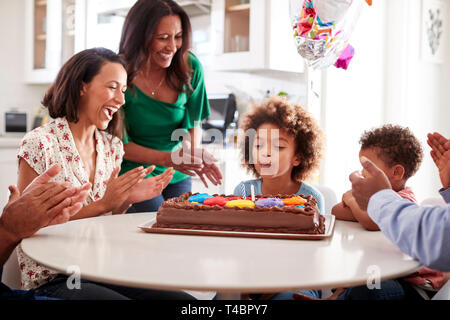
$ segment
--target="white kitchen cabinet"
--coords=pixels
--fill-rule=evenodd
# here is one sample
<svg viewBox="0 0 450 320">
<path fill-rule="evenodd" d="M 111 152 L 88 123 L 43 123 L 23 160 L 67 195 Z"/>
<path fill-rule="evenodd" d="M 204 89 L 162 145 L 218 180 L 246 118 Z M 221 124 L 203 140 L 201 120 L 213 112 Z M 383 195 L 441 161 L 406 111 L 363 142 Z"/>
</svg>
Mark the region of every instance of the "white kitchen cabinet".
<svg viewBox="0 0 450 320">
<path fill-rule="evenodd" d="M 137 0 L 97 0 L 88 2 L 86 24 L 87 22 L 87 40 L 86 38 L 87 47 L 92 47 L 101 46 L 109 49 L 118 52 L 123 25 L 126 17 L 131 7 L 135 4 Z M 186 12 L 191 17 L 209 14 L 210 8 L 210 0 L 175 0 Z"/>
<path fill-rule="evenodd" d="M 28 83 L 49 83 L 53 82 L 61 66 L 74 54 L 86 48 L 85 36 L 86 32 L 85 14 L 86 10 L 86 0 L 26 0 L 25 29 L 25 81 Z"/>
<path fill-rule="evenodd" d="M 214 50 L 212 68 L 216 70 L 230 71 L 275 70 L 300 73 L 304 71 L 304 60 L 296 51 L 293 38 L 289 12 L 289 0 L 213 0 L 211 10 L 212 39 Z"/>
<path fill-rule="evenodd" d="M 122 29 L 125 18 L 129 10 L 136 2 L 136 0 L 97 0 L 88 2 L 86 21 L 87 33 L 86 44 L 88 48 L 93 47 L 104 47 L 118 53 Z"/>
<path fill-rule="evenodd" d="M 0 145 L 0 177 L 1 175 L 0 184 L 0 215 L 9 198 L 9 194 L 8 185 L 17 185 L 17 162 L 16 158 L 17 148 L 4 148 Z"/>
</svg>

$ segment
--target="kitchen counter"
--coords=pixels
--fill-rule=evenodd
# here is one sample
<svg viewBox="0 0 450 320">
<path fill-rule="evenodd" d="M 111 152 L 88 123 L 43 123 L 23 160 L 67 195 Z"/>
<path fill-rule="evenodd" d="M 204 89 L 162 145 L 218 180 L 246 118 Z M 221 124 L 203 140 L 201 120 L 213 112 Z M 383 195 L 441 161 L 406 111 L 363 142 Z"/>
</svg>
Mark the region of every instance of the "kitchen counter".
<svg viewBox="0 0 450 320">
<path fill-rule="evenodd" d="M 14 149 L 18 148 L 20 144 L 23 137 L 23 135 L 18 135 L 16 136 L 0 136 L 0 148 L 14 148 Z"/>
<path fill-rule="evenodd" d="M 17 156 L 17 151 L 20 145 L 22 137 L 18 135 L 19 136 L 0 136 L 0 201 L 0 209 L 2 211 L 8 200 L 9 196 L 8 185 L 17 185 L 17 163 L 18 165 Z"/>
</svg>

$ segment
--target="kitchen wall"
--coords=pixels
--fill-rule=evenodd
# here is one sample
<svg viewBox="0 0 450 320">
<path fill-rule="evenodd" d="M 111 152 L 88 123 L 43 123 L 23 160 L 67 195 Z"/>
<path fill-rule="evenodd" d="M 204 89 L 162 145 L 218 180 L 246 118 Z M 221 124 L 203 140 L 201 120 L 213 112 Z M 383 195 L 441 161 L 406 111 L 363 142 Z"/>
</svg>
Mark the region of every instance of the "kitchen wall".
<svg viewBox="0 0 450 320">
<path fill-rule="evenodd" d="M 447 103 L 449 97 L 448 82 L 444 81 L 448 74 L 450 62 L 449 56 L 450 28 L 448 21 L 441 40 L 447 52 L 443 63 L 433 63 L 425 60 L 421 52 L 422 38 L 422 1 L 418 0 L 412 1 L 404 0 L 389 3 L 388 10 L 388 25 L 391 30 L 398 30 L 402 37 L 386 32 L 390 44 L 386 49 L 386 60 L 391 62 L 385 65 L 388 74 L 387 91 L 385 98 L 386 121 L 395 121 L 401 124 L 409 126 L 421 142 L 424 149 L 424 161 L 419 171 L 411 180 L 411 185 L 413 185 L 419 199 L 438 195 L 438 190 L 441 186 L 436 168 L 429 154 L 430 149 L 426 143 L 426 133 L 440 130 L 445 136 L 450 137 L 450 127 L 448 123 L 448 108 Z M 448 17 L 449 4 L 447 0 L 447 17 Z"/>
<path fill-rule="evenodd" d="M 439 64 L 427 62 L 421 55 L 421 32 L 422 0 L 404 0 L 388 1 L 378 0 L 373 2 L 373 7 L 364 9 L 350 43 L 355 47 L 356 54 L 347 71 L 330 68 L 324 73 L 324 82 L 326 89 L 324 105 L 326 112 L 324 122 L 328 140 L 328 146 L 322 173 L 322 183 L 331 186 L 338 194 L 338 199 L 350 186 L 348 174 L 361 168 L 358 159 L 359 146 L 358 141 L 363 131 L 387 123 L 393 123 L 409 127 L 420 141 L 424 150 L 424 160 L 417 174 L 407 183 L 413 187 L 419 201 L 425 198 L 438 196 L 438 190 L 441 186 L 437 171 L 429 155 L 429 148 L 426 143 L 426 133 L 438 130 L 449 138 L 450 128 L 448 124 L 450 113 L 447 103 L 450 97 L 448 86 L 449 81 L 450 61 L 448 52 L 450 40 L 449 23 L 444 31 L 446 55 L 443 63 Z"/>
<path fill-rule="evenodd" d="M 32 123 L 32 118 L 38 109 L 42 98 L 49 85 L 29 85 L 24 83 L 24 53 L 25 43 L 24 36 L 25 0 L 0 0 L 0 27 L 2 38 L 7 43 L 0 52 L 0 92 L 2 99 L 0 106 L 0 113 L 13 108 L 25 109 L 30 113 L 29 120 L 29 127 Z M 283 91 L 289 93 L 292 100 L 303 104 L 306 103 L 305 75 L 299 74 L 270 71 L 254 73 L 238 72 L 216 72 L 210 70 L 210 58 L 208 54 L 213 51 L 208 42 L 209 36 L 210 19 L 208 15 L 193 17 L 192 22 L 193 28 L 202 37 L 207 36 L 203 48 L 197 48 L 205 69 L 205 75 L 208 94 L 225 93 L 233 91 L 237 93 L 239 102 L 245 102 L 254 99 L 260 99 L 265 96 L 267 91 L 274 94 Z M 205 53 L 202 57 L 201 52 Z"/>
<path fill-rule="evenodd" d="M 335 189 L 339 196 L 349 187 L 348 173 L 359 168 L 357 157 L 358 139 L 363 130 L 387 122 L 395 122 L 410 127 L 421 141 L 425 151 L 425 159 L 420 171 L 411 181 L 419 199 L 437 195 L 440 184 L 436 169 L 429 156 L 429 149 L 426 144 L 426 132 L 437 130 L 450 137 L 448 121 L 450 113 L 447 103 L 450 99 L 448 87 L 450 80 L 450 62 L 448 53 L 443 63 L 435 64 L 422 60 L 420 53 L 420 42 L 421 0 L 377 0 L 372 7 L 364 10 L 351 41 L 357 52 L 347 71 L 331 68 L 323 74 L 327 94 L 323 96 L 325 106 L 322 122 L 328 136 L 328 147 L 321 175 L 321 182 Z M 33 116 L 39 106 L 47 85 L 28 85 L 24 83 L 24 34 L 25 6 L 23 0 L 0 0 L 0 32 L 4 44 L 0 53 L 0 112 L 13 108 L 27 109 Z M 287 91 L 293 100 L 306 104 L 306 75 L 268 71 L 255 73 L 239 72 L 212 72 L 206 57 L 204 61 L 207 90 L 209 94 L 233 91 L 230 86 L 256 99 L 262 98 L 268 89 L 272 92 Z M 201 29 L 208 25 L 209 18 L 193 19 L 194 29 Z M 444 33 L 448 52 L 450 40 L 450 23 Z M 211 50 L 205 40 L 203 51 Z M 356 119 L 366 119 L 360 123 Z"/>
<path fill-rule="evenodd" d="M 322 168 L 320 183 L 332 188 L 337 194 L 337 198 L 341 199 L 342 194 L 351 188 L 348 177 L 351 172 L 360 169 L 358 158 L 359 146 L 358 140 L 363 131 L 381 124 L 383 120 L 384 62 L 384 41 L 383 14 L 385 7 L 383 1 L 377 1 L 370 8 L 365 5 L 349 43 L 355 48 L 355 54 L 347 70 L 339 69 L 332 67 L 322 71 L 322 125 L 326 135 L 327 145 Z"/>
<path fill-rule="evenodd" d="M 25 72 L 24 68 L 25 54 L 24 55 L 25 42 L 24 38 L 25 32 L 24 28 L 25 14 L 25 0 L 19 0 L 11 1 L 7 0 L 0 0 L 0 33 L 2 41 L 2 50 L 0 50 L 0 113 L 3 117 L 3 112 L 15 108 L 28 111 L 31 114 L 28 116 L 29 128 L 32 123 L 32 118 L 40 105 L 41 100 L 47 87 L 46 85 L 28 85 L 24 83 L 24 76 Z"/>
<path fill-rule="evenodd" d="M 288 93 L 288 99 L 293 102 L 306 105 L 306 75 L 304 74 L 271 70 L 261 70 L 249 72 L 228 72 L 214 71 L 212 57 L 214 53 L 211 42 L 211 23 L 209 15 L 193 16 L 191 20 L 194 41 L 193 50 L 201 61 L 205 71 L 205 78 L 206 88 L 209 94 L 227 93 L 231 92 L 236 93 L 239 111 L 246 111 L 249 102 L 256 102 L 269 95 L 277 94 L 282 91 Z"/>
</svg>

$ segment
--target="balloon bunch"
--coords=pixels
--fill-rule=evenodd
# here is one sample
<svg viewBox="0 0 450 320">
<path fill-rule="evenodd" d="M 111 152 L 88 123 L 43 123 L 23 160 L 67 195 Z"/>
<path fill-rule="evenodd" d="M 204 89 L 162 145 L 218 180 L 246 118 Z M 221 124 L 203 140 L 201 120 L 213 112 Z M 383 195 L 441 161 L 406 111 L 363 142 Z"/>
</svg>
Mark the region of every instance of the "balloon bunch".
<svg viewBox="0 0 450 320">
<path fill-rule="evenodd" d="M 314 68 L 325 68 L 332 64 L 340 68 L 347 69 L 348 65 L 354 54 L 354 49 L 348 43 L 351 34 L 355 26 L 364 4 L 364 0 L 290 0 L 290 10 L 293 29 L 293 34 L 298 53 L 307 61 L 308 65 Z M 368 5 L 372 5 L 371 0 L 365 0 Z"/>
</svg>

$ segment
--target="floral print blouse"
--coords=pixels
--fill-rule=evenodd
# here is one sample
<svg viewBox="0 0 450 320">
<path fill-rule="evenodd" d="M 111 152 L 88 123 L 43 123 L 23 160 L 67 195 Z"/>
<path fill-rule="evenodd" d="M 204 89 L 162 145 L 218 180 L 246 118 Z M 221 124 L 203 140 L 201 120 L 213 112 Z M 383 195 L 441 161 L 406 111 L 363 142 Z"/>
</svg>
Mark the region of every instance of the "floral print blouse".
<svg viewBox="0 0 450 320">
<path fill-rule="evenodd" d="M 18 153 L 18 158 L 24 159 L 30 166 L 39 175 L 56 163 L 61 165 L 62 169 L 53 181 L 68 181 L 74 186 L 80 186 L 89 181 L 89 177 L 84 169 L 83 163 L 77 149 L 68 123 L 65 118 L 56 118 L 45 125 L 28 132 L 22 140 Z M 120 139 L 100 130 L 95 129 L 95 139 L 97 155 L 94 182 L 89 194 L 83 205 L 87 205 L 102 198 L 106 190 L 106 184 L 114 168 L 121 165 L 124 152 L 122 143 Z M 17 250 L 21 275 L 21 284 L 23 289 L 27 290 L 36 288 L 54 279 L 58 273 L 42 266 L 25 255 L 20 245 Z"/>
</svg>

